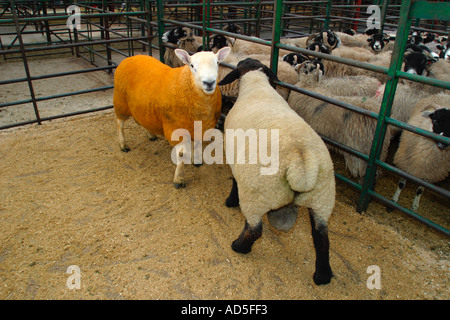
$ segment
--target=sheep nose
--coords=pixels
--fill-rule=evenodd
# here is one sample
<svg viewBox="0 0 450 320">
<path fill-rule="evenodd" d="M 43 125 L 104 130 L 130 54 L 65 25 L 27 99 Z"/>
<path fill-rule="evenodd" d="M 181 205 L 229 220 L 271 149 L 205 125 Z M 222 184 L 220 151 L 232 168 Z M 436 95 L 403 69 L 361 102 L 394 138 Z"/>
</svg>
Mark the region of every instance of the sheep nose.
<svg viewBox="0 0 450 320">
<path fill-rule="evenodd" d="M 207 90 L 211 90 L 213 89 L 215 85 L 215 81 L 203 81 L 203 84 Z"/>
</svg>

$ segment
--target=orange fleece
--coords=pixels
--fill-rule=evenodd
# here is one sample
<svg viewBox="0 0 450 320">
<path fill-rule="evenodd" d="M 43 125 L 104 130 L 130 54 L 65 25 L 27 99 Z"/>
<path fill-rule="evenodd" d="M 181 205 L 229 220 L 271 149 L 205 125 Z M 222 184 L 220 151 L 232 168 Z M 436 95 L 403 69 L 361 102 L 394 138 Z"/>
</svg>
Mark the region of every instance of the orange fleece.
<svg viewBox="0 0 450 320">
<path fill-rule="evenodd" d="M 176 145 L 179 141 L 170 141 L 172 132 L 177 129 L 185 129 L 189 131 L 193 141 L 194 121 L 202 121 L 202 135 L 208 129 L 215 127 L 221 112 L 221 94 L 217 85 L 215 91 L 212 95 L 207 95 L 200 89 L 195 86 L 194 80 L 188 66 L 172 68 L 149 56 L 137 55 L 123 60 L 117 68 L 115 74 L 115 83 L 113 103 L 115 111 L 117 117 L 124 120 L 131 116 L 141 125 L 153 134 L 164 135 L 171 145 Z"/>
</svg>

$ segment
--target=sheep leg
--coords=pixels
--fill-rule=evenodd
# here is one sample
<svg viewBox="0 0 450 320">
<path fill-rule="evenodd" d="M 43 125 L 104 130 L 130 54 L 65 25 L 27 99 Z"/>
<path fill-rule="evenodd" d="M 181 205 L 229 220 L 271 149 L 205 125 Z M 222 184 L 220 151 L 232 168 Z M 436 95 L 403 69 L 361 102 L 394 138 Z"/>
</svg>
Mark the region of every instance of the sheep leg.
<svg viewBox="0 0 450 320">
<path fill-rule="evenodd" d="M 235 207 L 239 206 L 239 202 L 238 189 L 237 183 L 235 179 L 233 177 L 233 183 L 231 191 L 229 196 L 226 200 L 225 205 L 228 207 Z"/>
<path fill-rule="evenodd" d="M 192 162 L 196 168 L 202 165 L 203 164 L 202 159 L 202 141 L 200 140 L 194 140 L 192 144 L 191 143 L 192 148 L 191 152 L 192 158 Z"/>
<path fill-rule="evenodd" d="M 117 127 L 118 131 L 118 135 L 119 143 L 120 147 L 123 152 L 129 152 L 130 150 L 130 149 L 127 144 L 124 135 L 124 124 L 127 119 L 122 119 L 117 117 L 116 120 Z"/>
<path fill-rule="evenodd" d="M 261 237 L 262 233 L 262 221 L 261 221 L 253 227 L 246 221 L 244 228 L 242 232 L 238 238 L 232 244 L 232 249 L 236 252 L 245 254 L 251 252 L 251 249 L 254 242 Z"/>
<path fill-rule="evenodd" d="M 392 199 L 393 202 L 398 203 L 399 197 L 402 191 L 406 184 L 406 179 L 402 178 L 400 178 L 397 187 L 397 189 Z M 386 208 L 387 212 L 390 212 L 394 209 L 390 208 Z"/>
<path fill-rule="evenodd" d="M 411 208 L 412 211 L 417 211 L 419 207 L 419 205 L 420 199 L 424 191 L 424 187 L 419 185 L 416 191 L 415 197 L 412 205 Z"/>
<path fill-rule="evenodd" d="M 316 269 L 313 278 L 314 282 L 318 285 L 325 284 L 329 283 L 333 275 L 331 268 L 329 264 L 329 246 L 328 229 L 327 225 L 320 220 L 316 219 L 316 214 L 313 209 L 309 208 L 308 209 L 311 223 L 313 243 L 314 243 L 316 254 Z"/>
<path fill-rule="evenodd" d="M 183 155 L 183 150 L 185 146 L 179 144 L 175 146 L 176 150 L 177 155 L 178 153 L 176 168 L 174 178 L 174 185 L 177 189 L 186 187 L 185 186 L 184 175 L 184 163 L 182 159 Z"/>
<path fill-rule="evenodd" d="M 155 141 L 157 140 L 157 136 L 149 131 L 147 130 L 146 129 L 146 134 L 149 140 L 151 141 Z"/>
</svg>

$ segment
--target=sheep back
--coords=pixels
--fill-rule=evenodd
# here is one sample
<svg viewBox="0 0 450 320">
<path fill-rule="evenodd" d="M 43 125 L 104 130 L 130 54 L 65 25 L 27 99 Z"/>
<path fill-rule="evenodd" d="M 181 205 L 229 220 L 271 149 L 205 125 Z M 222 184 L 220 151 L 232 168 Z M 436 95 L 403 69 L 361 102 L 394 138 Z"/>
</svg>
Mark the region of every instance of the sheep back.
<svg viewBox="0 0 450 320">
<path fill-rule="evenodd" d="M 398 168 L 420 178 L 432 183 L 444 180 L 448 175 L 450 171 L 450 154 L 449 150 L 439 150 L 434 140 L 413 133 L 408 131 L 404 130 L 401 136 L 399 146 L 393 161 Z M 420 100 L 417 104 L 408 122 L 409 124 L 433 132 L 431 119 L 427 116 L 423 116 L 422 112 L 429 109 L 434 110 L 446 107 L 450 105 L 450 95 L 444 94 L 437 94 Z"/>
<path fill-rule="evenodd" d="M 245 131 L 249 129 L 267 129 L 269 133 L 271 129 L 279 129 L 279 168 L 276 174 L 270 175 L 260 175 L 261 164 L 230 164 L 233 174 L 239 186 L 239 198 L 241 209 L 250 224 L 253 216 L 257 222 L 261 215 L 271 210 L 277 209 L 293 202 L 299 206 L 306 206 L 314 209 L 326 222 L 334 206 L 335 187 L 333 165 L 328 151 L 324 143 L 314 130 L 290 108 L 286 101 L 270 86 L 265 75 L 258 71 L 254 71 L 246 74 L 241 80 L 239 97 L 235 104 L 228 114 L 225 123 L 225 129 L 241 129 Z M 271 150 L 271 140 L 268 136 L 268 141 L 267 151 Z M 258 77 L 264 77 L 262 82 L 257 81 Z M 245 148 L 249 147 L 247 138 Z"/>
</svg>

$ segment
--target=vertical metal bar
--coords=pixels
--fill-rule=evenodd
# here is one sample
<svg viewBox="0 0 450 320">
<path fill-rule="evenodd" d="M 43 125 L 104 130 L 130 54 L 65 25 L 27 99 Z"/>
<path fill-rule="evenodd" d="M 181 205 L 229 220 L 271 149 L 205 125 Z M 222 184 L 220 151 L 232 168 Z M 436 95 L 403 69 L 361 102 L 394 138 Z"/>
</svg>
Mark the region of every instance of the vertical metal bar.
<svg viewBox="0 0 450 320">
<path fill-rule="evenodd" d="M 380 25 L 380 32 L 383 33 L 384 31 L 384 24 L 385 24 L 387 8 L 389 4 L 389 0 L 383 0 L 381 11 L 380 16 L 381 14 L 380 20 L 381 18 Z"/>
<path fill-rule="evenodd" d="M 255 36 L 258 37 L 260 36 L 261 26 L 260 22 L 261 12 L 261 0 L 258 0 L 256 6 L 256 15 L 255 17 L 256 21 L 255 32 Z"/>
<path fill-rule="evenodd" d="M 23 41 L 19 24 L 16 9 L 15 0 L 11 0 L 11 8 L 13 13 L 13 17 L 15 25 L 16 31 L 18 34 L 18 38 L 21 52 L 25 70 L 28 84 L 30 93 L 35 114 L 37 121 L 39 125 L 41 124 L 41 120 L 38 109 L 36 99 L 32 82 L 29 68 L 26 55 L 25 48 Z"/>
<path fill-rule="evenodd" d="M 108 16 L 104 16 L 103 18 L 104 30 L 104 35 L 106 40 L 110 40 L 110 34 L 108 25 L 109 23 Z M 106 44 L 107 60 L 107 62 L 108 66 L 112 65 L 112 55 L 111 50 L 109 44 Z M 105 14 L 108 10 L 107 1 L 105 0 L 103 0 L 103 11 Z M 108 69 L 108 73 L 110 74 L 112 73 L 112 69 Z"/>
<path fill-rule="evenodd" d="M 46 35 L 47 41 L 50 45 L 51 43 L 51 36 L 50 32 L 49 21 L 47 20 L 45 20 L 44 23 L 46 31 Z M 41 4 L 43 5 L 42 9 L 43 11 L 43 15 L 46 16 L 47 14 L 47 10 L 46 3 L 45 1 Z"/>
<path fill-rule="evenodd" d="M 153 53 L 152 48 L 152 28 L 151 23 L 152 17 L 151 2 L 150 0 L 146 0 L 146 4 L 145 5 L 147 13 L 146 16 L 147 25 L 148 41 L 148 52 L 149 56 L 152 56 Z"/>
<path fill-rule="evenodd" d="M 281 21 L 283 4 L 283 0 L 275 0 L 274 9 L 275 10 L 272 30 L 273 30 L 272 34 L 271 53 L 271 62 L 270 67 L 273 72 L 277 74 L 278 65 L 279 49 L 277 46 L 278 43 L 280 43 L 281 31 Z"/>
<path fill-rule="evenodd" d="M 203 38 L 202 36 L 203 42 L 203 46 L 204 50 L 209 50 L 209 33 L 206 28 L 210 28 L 210 0 L 208 0 L 202 2 L 202 28 Z"/>
<path fill-rule="evenodd" d="M 162 36 L 164 32 L 164 24 L 162 20 L 164 17 L 164 7 L 163 0 L 156 0 L 157 17 L 158 31 L 158 40 L 160 56 L 160 61 L 164 63 L 164 59 L 165 49 L 164 44 L 163 46 Z"/>
<path fill-rule="evenodd" d="M 408 16 L 411 5 L 411 0 L 403 0 L 401 8 L 400 15 L 395 44 L 388 73 L 388 79 L 386 85 L 378 120 L 369 158 L 360 196 L 357 206 L 357 211 L 361 213 L 366 210 L 370 200 L 369 190 L 373 190 L 377 168 L 374 162 L 379 159 L 384 140 L 387 127 L 385 120 L 386 117 L 390 116 L 391 108 L 397 85 L 399 79 L 396 75 L 396 71 L 400 70 L 402 65 L 403 57 L 407 42 L 409 30 L 411 25 L 411 20 Z"/>
<path fill-rule="evenodd" d="M 323 31 L 325 31 L 329 29 L 330 21 L 331 11 L 332 5 L 332 1 L 330 0 L 328 0 L 326 10 L 326 16 L 323 28 Z"/>
</svg>

